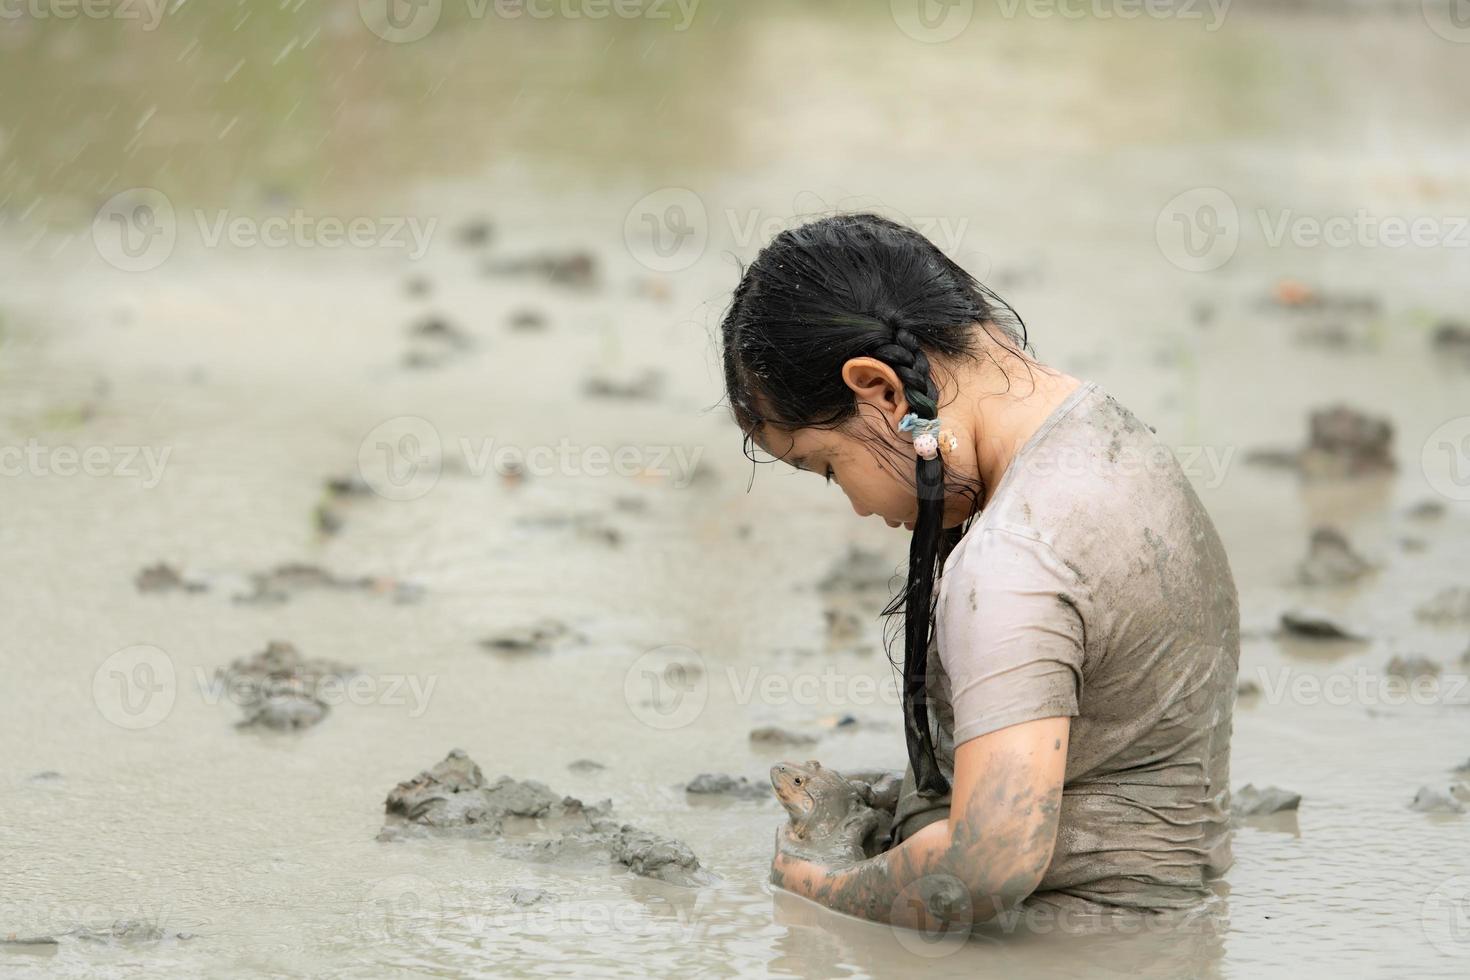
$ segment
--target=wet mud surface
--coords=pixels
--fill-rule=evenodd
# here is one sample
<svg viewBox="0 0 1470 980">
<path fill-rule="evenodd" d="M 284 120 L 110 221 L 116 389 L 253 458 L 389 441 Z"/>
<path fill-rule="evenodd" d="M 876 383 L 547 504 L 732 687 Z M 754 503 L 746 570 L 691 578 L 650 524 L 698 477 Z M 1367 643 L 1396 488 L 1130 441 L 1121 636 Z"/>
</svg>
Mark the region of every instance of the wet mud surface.
<svg viewBox="0 0 1470 980">
<path fill-rule="evenodd" d="M 105 31 L 63 30 L 0 57 L 0 69 L 43 115 L 51 80 L 96 69 L 95 105 L 117 108 L 81 142 L 37 115 L 0 120 L 0 152 L 25 175 L 0 207 L 0 390 L 4 443 L 171 452 L 160 475 L 4 477 L 0 543 L 15 570 L 0 609 L 8 684 L 0 698 L 0 796 L 8 865 L 0 913 L 2 972 L 24 977 L 511 975 L 550 970 L 595 975 L 896 975 L 1044 977 L 1111 969 L 1141 977 L 1272 975 L 1285 953 L 1303 975 L 1463 976 L 1468 951 L 1447 917 L 1464 903 L 1468 706 L 1457 686 L 1470 667 L 1470 515 L 1443 448 L 1466 409 L 1466 305 L 1455 250 L 1308 251 L 1247 241 L 1218 275 L 1187 274 L 1161 256 L 1153 225 L 1163 203 L 1187 187 L 1224 186 L 1247 217 L 1257 208 L 1352 212 L 1368 193 L 1394 213 L 1466 213 L 1470 191 L 1455 161 L 1464 52 L 1427 32 L 1419 9 L 1376 21 L 1316 10 L 1278 17 L 1241 7 L 1210 37 L 1155 24 L 982 24 L 925 57 L 935 91 L 981 89 L 992 127 L 952 100 L 917 104 L 870 71 L 875 56 L 912 54 L 886 11 L 843 18 L 790 8 L 776 27 L 735 16 L 688 47 L 556 21 L 585 56 L 554 63 L 513 24 L 468 25 L 413 45 L 355 44 L 348 17 L 302 27 L 287 10 L 159 31 L 148 65 L 123 59 Z M 1198 916 L 1154 929 L 993 926 L 952 947 L 920 944 L 785 900 L 767 884 L 774 831 L 815 828 L 885 809 L 897 786 L 855 773 L 903 765 L 903 740 L 879 613 L 900 581 L 907 538 L 863 520 L 821 480 L 746 461 L 721 407 L 711 337 L 737 269 L 778 225 L 847 205 L 889 207 L 967 228 L 951 252 L 1023 311 L 1041 357 L 1107 388 L 1174 447 L 1230 551 L 1245 620 L 1232 760 L 1235 863 Z M 86 225 L 110 179 L 120 187 L 164 182 L 179 212 L 280 201 L 345 217 L 389 210 L 441 216 L 441 237 L 420 262 L 392 252 L 202 250 L 183 240 L 161 273 L 126 273 L 101 262 Z M 674 184 L 696 190 L 714 222 L 706 251 L 677 274 L 649 269 L 624 237 L 631 202 Z M 286 74 L 330 51 L 314 92 L 418 66 L 413 85 L 327 119 L 279 104 L 262 66 L 306 37 L 271 69 Z M 774 762 L 815 759 L 855 789 L 838 807 L 782 808 L 765 772 Z M 690 52 L 750 109 L 717 125 L 666 69 Z M 448 104 L 536 145 L 534 166 L 502 172 Z M 231 137 L 189 142 L 187 169 L 160 155 L 160 127 L 240 114 Z M 583 143 L 642 165 L 650 152 L 688 154 L 658 176 L 576 169 Z M 577 109 L 604 64 L 639 92 L 604 91 L 630 122 L 614 131 Z M 1148 86 L 1080 115 L 1074 93 L 1115 90 L 1120 61 L 1185 84 Z M 285 188 L 226 181 L 258 146 Z M 240 62 L 240 107 L 191 103 Z M 790 63 L 843 98 L 819 106 L 791 96 Z M 1386 155 L 1352 137 L 1366 128 L 1426 153 Z M 631 445 L 637 465 L 589 475 L 588 462 Z M 770 160 L 809 161 L 773 178 Z"/>
</svg>

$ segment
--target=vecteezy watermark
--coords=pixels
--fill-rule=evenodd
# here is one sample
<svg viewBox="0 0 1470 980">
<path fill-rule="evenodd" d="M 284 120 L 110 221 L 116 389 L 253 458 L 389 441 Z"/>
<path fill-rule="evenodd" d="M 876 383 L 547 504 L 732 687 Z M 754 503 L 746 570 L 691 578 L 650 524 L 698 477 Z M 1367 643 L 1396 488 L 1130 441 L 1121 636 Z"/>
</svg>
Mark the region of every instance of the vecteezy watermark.
<svg viewBox="0 0 1470 980">
<path fill-rule="evenodd" d="M 1232 258 L 1238 245 L 1240 231 L 1238 211 L 1233 199 L 1220 188 L 1205 187 L 1188 190 L 1171 199 L 1161 210 L 1156 220 L 1155 231 L 1156 242 L 1165 258 L 1180 268 L 1192 272 L 1212 271 L 1221 267 Z"/>
<path fill-rule="evenodd" d="M 173 447 L 129 446 L 100 446 L 46 445 L 31 437 L 24 445 L 0 445 L 0 477 L 70 477 L 81 475 L 93 478 L 137 479 L 144 489 L 154 489 L 162 480 Z"/>
<path fill-rule="evenodd" d="M 684 489 L 693 482 L 704 446 L 578 444 L 564 437 L 555 444 L 524 445 L 501 443 L 492 438 L 461 437 L 447 450 L 458 455 L 459 468 L 477 478 L 493 471 L 502 476 L 597 478 L 616 477 L 648 477 L 668 480 L 675 489 Z M 359 446 L 358 467 L 364 482 L 377 494 L 389 500 L 404 501 L 422 498 L 434 488 L 444 467 L 446 447 L 435 425 L 418 416 L 400 416 L 383 422 L 370 431 Z"/>
<path fill-rule="evenodd" d="M 891 907 L 889 920 L 893 926 L 893 932 L 900 945 L 910 952 L 925 958 L 937 958 L 949 955 L 964 947 L 975 924 L 975 908 L 968 887 L 957 877 L 944 873 L 925 874 L 900 890 Z"/>
<path fill-rule="evenodd" d="M 1170 200 L 1156 216 L 1155 240 L 1165 258 L 1177 267 L 1192 272 L 1214 271 L 1231 260 L 1246 232 L 1257 232 L 1264 247 L 1274 249 L 1289 245 L 1299 248 L 1367 249 L 1434 248 L 1470 248 L 1470 215 L 1380 215 L 1363 208 L 1340 214 L 1305 214 L 1289 208 L 1274 209 L 1258 208 L 1253 213 L 1254 223 L 1243 221 L 1235 200 L 1219 187 L 1200 187 L 1185 191 Z"/>
<path fill-rule="evenodd" d="M 442 892 L 434 882 L 420 875 L 404 874 L 376 880 L 360 900 L 356 920 L 357 932 L 365 939 L 381 942 L 401 942 L 406 940 L 428 938 L 438 933 L 444 926 L 445 904 Z"/>
<path fill-rule="evenodd" d="M 623 691 L 625 701 L 635 718 L 651 728 L 664 731 L 686 727 L 700 716 L 708 700 L 709 686 L 703 658 L 697 651 L 678 645 L 664 645 L 645 652 L 632 661 L 625 673 Z"/>
<path fill-rule="evenodd" d="M 0 20 L 15 20 L 22 19 L 70 21 L 76 19 L 138 21 L 142 30 L 151 31 L 157 28 L 168 11 L 170 0 L 0 0 Z"/>
<path fill-rule="evenodd" d="M 1421 465 L 1425 476 L 1431 487 L 1446 498 L 1457 501 L 1470 501 L 1470 416 L 1461 416 L 1450 420 L 1439 426 L 1426 438 L 1421 455 Z"/>
<path fill-rule="evenodd" d="M 902 703 L 897 675 L 891 672 L 877 677 L 870 673 L 844 671 L 827 664 L 816 672 L 779 673 L 754 665 L 741 670 L 732 666 L 725 669 L 725 678 L 738 704 L 793 705 L 808 707 L 861 707 L 879 704 L 897 708 Z"/>
<path fill-rule="evenodd" d="M 439 679 L 436 674 L 356 673 L 346 676 L 326 674 L 294 679 L 288 684 L 266 680 L 246 674 L 227 675 L 195 667 L 196 687 L 204 703 L 211 706 L 227 701 L 239 707 L 250 707 L 272 698 L 293 697 L 311 698 L 329 707 L 344 705 L 406 707 L 408 718 L 417 719 L 425 713 Z"/>
<path fill-rule="evenodd" d="M 922 43 L 931 44 L 943 43 L 961 35 L 973 19 L 976 0 L 890 0 L 890 13 L 897 27 L 907 36 Z"/>
<path fill-rule="evenodd" d="M 416 416 L 399 416 L 387 420 L 374 427 L 360 443 L 358 454 L 358 469 L 365 483 L 378 495 L 390 500 L 403 501 L 418 499 L 430 492 L 436 484 L 442 469 L 442 441 L 436 427 L 427 420 Z"/>
<path fill-rule="evenodd" d="M 1127 475 L 1150 474 L 1174 475 L 1181 472 L 1199 487 L 1215 490 L 1223 484 L 1233 463 L 1238 446 L 1183 445 L 1173 446 L 1155 442 L 1146 448 L 1125 444 L 1119 439 L 1116 444 L 1103 447 L 1101 451 L 1086 447 L 1042 451 L 1028 454 L 1015 462 L 1027 472 L 1043 479 L 1059 476 L 1078 477 L 1102 473 Z"/>
<path fill-rule="evenodd" d="M 125 272 L 144 272 L 158 267 L 172 254 L 177 238 L 177 221 L 171 201 L 160 191 L 150 188 L 135 188 L 121 192 L 106 200 L 94 217 L 91 230 L 94 244 L 99 254 L 109 264 Z"/>
<path fill-rule="evenodd" d="M 471 21 L 492 17 L 502 20 L 603 20 L 610 17 L 629 20 L 669 21 L 675 33 L 688 30 L 696 14 L 700 0 L 449 0 L 463 5 L 463 16 Z M 358 0 L 359 14 L 364 24 L 377 36 L 392 43 L 410 43 L 424 38 L 435 29 L 444 13 L 445 0 Z"/>
<path fill-rule="evenodd" d="M 426 254 L 438 220 L 410 215 L 341 217 L 332 215 L 316 215 L 298 208 L 286 214 L 260 218 L 232 214 L 223 208 L 210 212 L 198 208 L 193 212 L 202 243 L 208 248 L 216 248 L 222 243 L 237 248 L 368 249 L 404 250 L 410 261 L 417 261 Z"/>
<path fill-rule="evenodd" d="M 1445 955 L 1464 957 L 1470 956 L 1470 875 L 1457 875 L 1446 879 L 1428 893 L 1421 906 L 1421 923 L 1426 939 L 1437 950 Z"/>
<path fill-rule="evenodd" d="M 705 254 L 712 239 L 743 254 L 770 241 L 780 232 L 806 224 L 819 216 L 810 214 L 778 213 L 755 208 L 727 208 L 711 211 L 697 192 L 683 187 L 660 188 L 636 200 L 624 219 L 624 242 L 631 256 L 648 269 L 666 274 L 690 268 Z M 929 239 L 944 252 L 954 254 L 962 248 L 970 223 L 968 216 L 900 216 L 901 223 Z"/>
<path fill-rule="evenodd" d="M 1040 20 L 1059 19 L 1132 20 L 1143 18 L 1159 20 L 1202 21 L 1206 31 L 1214 32 L 1222 25 L 1232 0 L 985 0 L 1003 19 L 1012 20 L 1021 17 Z M 904 34 L 920 42 L 934 44 L 952 40 L 963 33 L 975 16 L 976 0 L 890 0 L 890 11 L 895 23 Z"/>
<path fill-rule="evenodd" d="M 228 247 L 238 249 L 370 249 L 403 251 L 412 262 L 426 255 L 439 219 L 412 215 L 352 215 L 316 214 L 300 207 L 283 214 L 260 217 L 234 213 L 227 209 L 194 209 L 188 213 L 193 223 L 182 222 L 170 199 L 155 188 L 133 188 L 114 195 L 99 208 L 91 225 L 92 238 L 99 255 L 112 266 L 126 272 L 144 272 L 158 267 L 173 254 L 181 228 L 193 230 L 200 245 L 209 249 Z"/>
<path fill-rule="evenodd" d="M 93 675 L 92 692 L 95 705 L 106 720 L 124 729 L 137 730 L 153 727 L 166 719 L 172 710 L 177 696 L 177 679 L 172 657 L 156 646 L 139 644 L 116 651 L 100 664 Z"/>
<path fill-rule="evenodd" d="M 662 188 L 642 197 L 630 209 L 624 221 L 624 240 L 630 254 L 640 263 L 653 271 L 667 273 L 689 268 L 704 254 L 709 236 L 708 216 L 703 200 L 694 192 L 685 188 Z"/>
<path fill-rule="evenodd" d="M 399 941 L 426 940 L 441 936 L 492 941 L 507 936 L 528 937 L 649 936 L 687 944 L 698 940 L 709 917 L 705 914 L 715 899 L 702 890 L 690 900 L 651 905 L 625 901 L 603 901 L 553 895 L 535 888 L 513 888 L 487 895 L 483 881 L 434 881 L 417 874 L 402 874 L 374 881 L 360 898 L 355 922 L 359 936 L 375 941 Z"/>
<path fill-rule="evenodd" d="M 1470 677 L 1462 673 L 1448 673 L 1407 677 L 1360 667 L 1348 672 L 1340 671 L 1324 674 L 1299 672 L 1289 667 L 1270 669 L 1262 667 L 1256 672 L 1263 700 L 1270 704 L 1279 704 L 1347 706 L 1464 705 L 1470 704 Z"/>
<path fill-rule="evenodd" d="M 1233 0 L 993 0 L 1001 15 L 1008 20 L 1023 16 L 1034 19 L 1099 20 L 1135 20 L 1141 18 L 1160 20 L 1202 21 L 1205 32 L 1215 32 L 1223 23 Z"/>
<path fill-rule="evenodd" d="M 1433 32 L 1444 39 L 1457 43 L 1470 44 L 1470 0 L 1421 0 L 1421 10 L 1426 23 Z"/>
</svg>

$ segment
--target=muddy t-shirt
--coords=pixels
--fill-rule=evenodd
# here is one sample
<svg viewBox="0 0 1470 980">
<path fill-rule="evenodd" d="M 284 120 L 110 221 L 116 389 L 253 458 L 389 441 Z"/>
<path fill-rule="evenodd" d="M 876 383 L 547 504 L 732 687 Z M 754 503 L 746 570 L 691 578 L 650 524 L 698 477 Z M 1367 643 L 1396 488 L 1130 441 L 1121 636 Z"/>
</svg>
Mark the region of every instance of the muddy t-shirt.
<svg viewBox="0 0 1470 980">
<path fill-rule="evenodd" d="M 931 656 L 930 691 L 941 766 L 951 775 L 954 745 L 1029 719 L 1072 717 L 1058 840 L 1037 898 L 1066 895 L 1114 907 L 1165 908 L 1191 905 L 1231 862 L 1228 822 L 1228 760 L 1239 643 L 1237 597 L 1228 561 L 1212 523 L 1169 449 L 1129 412 L 1092 384 L 1082 384 L 1017 453 L 984 509 L 946 560 L 937 601 L 937 657 Z M 948 801 L 925 801 L 907 792 L 900 804 L 900 837 L 947 811 Z"/>
</svg>

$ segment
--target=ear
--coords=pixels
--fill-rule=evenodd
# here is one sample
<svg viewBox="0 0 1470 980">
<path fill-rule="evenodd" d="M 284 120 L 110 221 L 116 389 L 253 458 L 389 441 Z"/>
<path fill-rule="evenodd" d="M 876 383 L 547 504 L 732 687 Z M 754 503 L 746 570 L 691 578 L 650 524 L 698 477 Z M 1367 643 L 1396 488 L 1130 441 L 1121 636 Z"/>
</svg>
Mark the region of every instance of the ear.
<svg viewBox="0 0 1470 980">
<path fill-rule="evenodd" d="M 895 429 L 910 409 L 902 383 L 892 368 L 881 360 L 864 356 L 850 359 L 844 363 L 841 374 L 844 382 L 854 393 L 860 408 L 866 404 L 883 415 Z"/>
</svg>

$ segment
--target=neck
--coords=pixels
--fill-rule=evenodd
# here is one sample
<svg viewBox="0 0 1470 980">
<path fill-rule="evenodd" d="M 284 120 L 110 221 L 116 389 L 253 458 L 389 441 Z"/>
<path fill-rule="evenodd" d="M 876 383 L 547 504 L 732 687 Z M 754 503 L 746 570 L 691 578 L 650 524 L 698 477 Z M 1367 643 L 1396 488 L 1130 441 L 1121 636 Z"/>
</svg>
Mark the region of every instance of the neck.
<svg viewBox="0 0 1470 980">
<path fill-rule="evenodd" d="M 999 484 L 1017 452 L 1080 384 L 1079 379 L 994 345 L 991 350 L 955 373 L 953 381 L 960 396 L 951 401 L 956 421 L 968 428 L 979 476 L 988 497 Z"/>
</svg>

